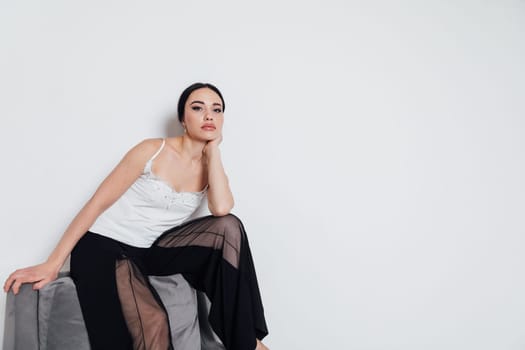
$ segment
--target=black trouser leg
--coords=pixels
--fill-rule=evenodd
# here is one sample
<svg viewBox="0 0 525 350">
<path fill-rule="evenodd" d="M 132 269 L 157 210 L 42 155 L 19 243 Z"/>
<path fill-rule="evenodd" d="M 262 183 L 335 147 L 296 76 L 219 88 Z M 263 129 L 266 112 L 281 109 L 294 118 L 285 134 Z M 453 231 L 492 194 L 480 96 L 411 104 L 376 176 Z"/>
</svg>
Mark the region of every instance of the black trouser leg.
<svg viewBox="0 0 525 350">
<path fill-rule="evenodd" d="M 242 223 L 233 214 L 221 217 L 209 216 L 191 221 L 167 231 L 149 248 L 136 248 L 99 235 L 88 232 L 76 245 L 71 258 L 71 273 L 76 285 L 92 350 L 171 349 L 168 318 L 159 297 L 148 281 L 147 275 L 167 275 L 181 273 L 194 288 L 205 292 L 211 302 L 209 317 L 210 325 L 228 350 L 254 350 L 256 345 L 256 338 L 263 339 L 268 333 L 254 266 L 246 234 Z"/>
<path fill-rule="evenodd" d="M 149 250 L 144 261 L 147 273 L 153 275 L 168 275 L 180 272 L 194 288 L 205 292 L 211 302 L 209 318 L 210 324 L 228 350 L 253 350 L 256 346 L 256 338 L 263 339 L 268 333 L 254 266 L 245 230 L 239 219 L 232 214 L 221 217 L 209 216 L 192 221 L 167 231 L 157 240 Z"/>
<path fill-rule="evenodd" d="M 71 275 L 75 283 L 92 350 L 132 350 L 132 340 L 123 316 L 115 280 L 115 263 L 120 254 L 121 249 L 116 241 L 88 232 L 82 237 L 73 250 L 71 256 Z"/>
</svg>

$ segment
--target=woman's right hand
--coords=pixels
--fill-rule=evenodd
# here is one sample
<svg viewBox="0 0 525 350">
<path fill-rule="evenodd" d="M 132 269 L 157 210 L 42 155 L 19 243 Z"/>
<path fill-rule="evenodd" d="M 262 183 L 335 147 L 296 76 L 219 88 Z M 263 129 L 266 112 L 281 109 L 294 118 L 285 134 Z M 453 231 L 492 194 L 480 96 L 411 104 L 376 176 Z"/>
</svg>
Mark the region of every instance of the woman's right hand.
<svg viewBox="0 0 525 350">
<path fill-rule="evenodd" d="M 9 276 L 4 285 L 4 291 L 7 293 L 11 288 L 15 296 L 19 292 L 21 284 L 26 283 L 33 283 L 33 290 L 38 290 L 48 283 L 56 279 L 60 268 L 48 262 L 46 262 L 41 264 L 21 269 L 15 271 Z"/>
</svg>

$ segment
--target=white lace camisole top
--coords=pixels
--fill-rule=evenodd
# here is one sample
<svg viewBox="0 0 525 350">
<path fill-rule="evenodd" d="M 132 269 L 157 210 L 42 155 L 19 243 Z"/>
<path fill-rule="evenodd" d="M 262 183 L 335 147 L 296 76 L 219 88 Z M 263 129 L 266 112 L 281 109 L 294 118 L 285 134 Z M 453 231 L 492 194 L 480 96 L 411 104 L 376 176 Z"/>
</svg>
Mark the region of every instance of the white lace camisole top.
<svg viewBox="0 0 525 350">
<path fill-rule="evenodd" d="M 164 147 L 165 141 L 164 139 L 160 148 L 146 163 L 143 172 L 124 194 L 110 207 L 100 215 L 88 231 L 99 234 L 136 247 L 149 247 L 165 231 L 186 221 L 196 210 L 206 197 L 207 187 L 199 192 L 177 192 L 167 183 L 156 176 L 152 171 L 152 163 Z"/>
</svg>

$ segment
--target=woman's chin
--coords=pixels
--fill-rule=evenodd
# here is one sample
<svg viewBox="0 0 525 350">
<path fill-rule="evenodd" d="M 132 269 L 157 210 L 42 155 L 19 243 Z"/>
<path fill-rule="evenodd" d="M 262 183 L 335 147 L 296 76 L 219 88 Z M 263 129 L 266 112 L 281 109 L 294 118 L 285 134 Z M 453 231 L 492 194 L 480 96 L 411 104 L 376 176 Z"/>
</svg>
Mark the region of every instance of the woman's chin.
<svg viewBox="0 0 525 350">
<path fill-rule="evenodd" d="M 191 138 L 196 141 L 206 143 L 213 140 L 218 136 L 214 135 L 204 135 L 200 134 L 202 135 L 187 135 Z"/>
<path fill-rule="evenodd" d="M 207 132 L 199 133 L 199 135 L 198 135 L 200 139 L 206 142 L 211 141 L 215 139 L 219 136 L 219 133 L 216 131 L 212 131 L 214 132 Z"/>
</svg>

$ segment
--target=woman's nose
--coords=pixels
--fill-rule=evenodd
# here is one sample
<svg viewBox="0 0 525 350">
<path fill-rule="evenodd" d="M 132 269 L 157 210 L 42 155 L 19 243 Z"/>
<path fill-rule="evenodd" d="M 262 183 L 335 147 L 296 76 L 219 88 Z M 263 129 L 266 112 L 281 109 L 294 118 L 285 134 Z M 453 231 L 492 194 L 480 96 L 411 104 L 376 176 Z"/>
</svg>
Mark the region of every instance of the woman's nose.
<svg viewBox="0 0 525 350">
<path fill-rule="evenodd" d="M 212 113 L 206 112 L 204 116 L 204 119 L 207 120 L 213 120 L 213 118 L 211 114 Z"/>
</svg>

